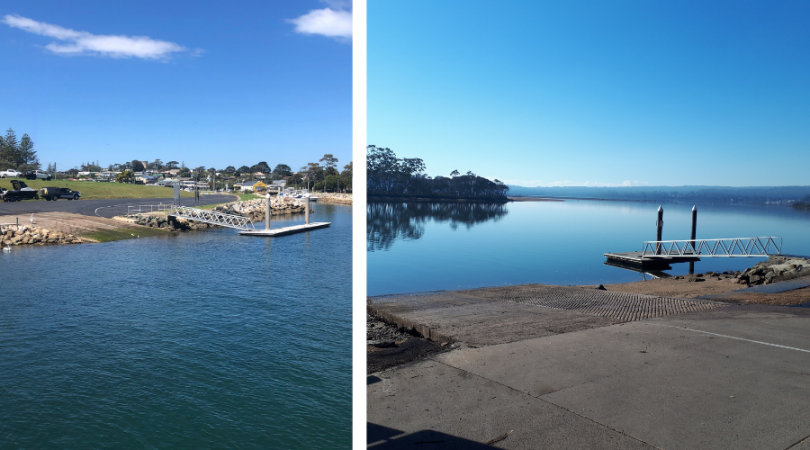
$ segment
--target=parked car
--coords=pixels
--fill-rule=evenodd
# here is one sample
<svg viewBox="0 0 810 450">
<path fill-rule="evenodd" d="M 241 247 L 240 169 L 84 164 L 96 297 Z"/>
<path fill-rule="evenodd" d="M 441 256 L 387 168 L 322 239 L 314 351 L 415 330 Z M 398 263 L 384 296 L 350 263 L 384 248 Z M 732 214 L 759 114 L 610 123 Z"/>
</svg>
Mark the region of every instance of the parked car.
<svg viewBox="0 0 810 450">
<path fill-rule="evenodd" d="M 46 171 L 42 170 L 30 170 L 26 172 L 25 178 L 28 180 L 32 180 L 43 179 L 49 182 L 52 178 L 51 174 Z"/>
<path fill-rule="evenodd" d="M 0 178 L 13 177 L 22 177 L 22 172 L 13 169 L 9 169 L 5 171 L 0 171 Z"/>
<path fill-rule="evenodd" d="M 37 191 L 27 186 L 24 182 L 17 180 L 11 180 L 13 190 L 7 190 L 0 188 L 0 196 L 4 202 L 17 202 L 28 199 L 40 199 Z"/>
<path fill-rule="evenodd" d="M 40 189 L 40 196 L 44 198 L 49 201 L 55 201 L 59 199 L 77 200 L 81 197 L 81 193 L 77 191 L 74 191 L 68 188 L 54 187 L 46 187 Z"/>
</svg>

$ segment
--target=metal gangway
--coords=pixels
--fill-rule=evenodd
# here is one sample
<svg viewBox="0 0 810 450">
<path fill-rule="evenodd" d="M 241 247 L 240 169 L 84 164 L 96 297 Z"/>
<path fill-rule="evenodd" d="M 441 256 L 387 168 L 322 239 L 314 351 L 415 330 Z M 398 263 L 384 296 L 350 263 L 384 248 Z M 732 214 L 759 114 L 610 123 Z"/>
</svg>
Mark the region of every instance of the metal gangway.
<svg viewBox="0 0 810 450">
<path fill-rule="evenodd" d="M 694 240 L 643 241 L 644 248 L 641 254 L 641 258 L 665 258 L 726 257 L 767 257 L 773 254 L 781 254 L 782 242 L 781 237 L 752 237 L 750 238 L 729 238 Z"/>
<path fill-rule="evenodd" d="M 243 230 L 248 230 L 255 229 L 252 220 L 246 217 L 237 215 L 223 213 L 212 210 L 206 210 L 182 206 L 172 205 L 169 215 L 196 221 Z"/>
</svg>

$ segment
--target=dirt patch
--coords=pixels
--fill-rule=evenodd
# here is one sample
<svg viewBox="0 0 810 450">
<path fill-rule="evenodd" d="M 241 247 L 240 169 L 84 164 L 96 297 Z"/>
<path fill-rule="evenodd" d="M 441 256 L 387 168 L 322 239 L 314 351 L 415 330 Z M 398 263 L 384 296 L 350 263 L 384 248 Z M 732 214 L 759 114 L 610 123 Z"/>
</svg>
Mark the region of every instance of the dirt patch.
<svg viewBox="0 0 810 450">
<path fill-rule="evenodd" d="M 715 295 L 746 288 L 746 284 L 740 284 L 736 277 L 736 273 L 730 273 L 718 274 L 708 273 L 666 278 L 662 278 L 628 283 L 603 285 L 605 289 L 609 291 L 660 296 L 687 298 L 693 298 L 706 295 Z M 594 288 L 597 286 L 584 286 Z"/>
<path fill-rule="evenodd" d="M 754 304 L 777 305 L 789 306 L 790 305 L 801 305 L 810 303 L 810 287 L 809 287 L 778 293 L 771 294 L 748 292 L 736 293 L 723 297 L 719 297 L 715 300 L 732 302 L 742 304 Z"/>
<path fill-rule="evenodd" d="M 794 305 L 810 302 L 810 288 L 802 288 L 779 293 L 744 292 L 749 286 L 743 281 L 738 279 L 734 273 L 714 274 L 708 273 L 662 279 L 656 279 L 629 283 L 604 285 L 605 290 L 619 292 L 673 297 L 692 298 L 713 295 L 712 300 L 743 304 Z M 801 281 L 810 277 L 796 278 Z M 591 289 L 595 286 L 585 286 Z"/>
<path fill-rule="evenodd" d="M 367 373 L 379 372 L 388 368 L 427 357 L 450 348 L 449 343 L 437 343 L 406 333 L 395 325 L 390 324 L 377 318 L 367 312 Z"/>
</svg>

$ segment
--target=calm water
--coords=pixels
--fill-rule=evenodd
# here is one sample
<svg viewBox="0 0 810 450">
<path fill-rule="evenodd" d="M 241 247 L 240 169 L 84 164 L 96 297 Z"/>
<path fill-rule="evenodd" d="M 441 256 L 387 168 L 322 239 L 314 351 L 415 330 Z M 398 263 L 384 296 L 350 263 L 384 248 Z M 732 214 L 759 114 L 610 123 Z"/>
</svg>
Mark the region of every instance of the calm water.
<svg viewBox="0 0 810 450">
<path fill-rule="evenodd" d="M 332 222 L 331 228 L 273 239 L 236 236 L 236 230 L 222 229 L 174 236 L 91 245 L 19 248 L 0 258 L 0 449 L 31 448 L 182 448 L 186 449 L 279 448 L 333 449 L 351 446 L 351 207 L 317 204 L 314 220 Z M 273 226 L 301 223 L 303 219 L 273 221 Z"/>
<path fill-rule="evenodd" d="M 531 283 L 572 285 L 627 282 L 641 280 L 643 274 L 605 265 L 604 252 L 642 251 L 642 241 L 655 239 L 656 204 L 632 202 L 567 201 L 563 202 L 516 202 L 505 205 L 405 203 L 373 203 L 368 205 L 368 295 L 375 295 Z M 778 236 L 783 238 L 783 253 L 810 255 L 810 213 L 782 207 L 698 204 L 697 238 L 720 238 Z M 663 239 L 688 239 L 691 225 L 691 204 L 665 204 Z M 761 258 L 705 258 L 696 264 L 696 271 L 740 270 L 754 264 Z M 669 274 L 688 274 L 688 264 L 675 264 Z"/>
</svg>

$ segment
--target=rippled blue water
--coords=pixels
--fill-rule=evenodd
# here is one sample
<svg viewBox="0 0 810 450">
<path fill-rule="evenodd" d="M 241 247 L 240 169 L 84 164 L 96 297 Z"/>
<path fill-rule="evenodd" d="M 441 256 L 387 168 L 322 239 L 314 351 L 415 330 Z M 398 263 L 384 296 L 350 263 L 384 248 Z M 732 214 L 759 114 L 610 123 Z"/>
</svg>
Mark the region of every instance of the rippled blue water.
<svg viewBox="0 0 810 450">
<path fill-rule="evenodd" d="M 171 236 L 91 245 L 17 248 L 0 258 L 0 448 L 183 448 L 187 449 L 276 448 L 334 449 L 351 446 L 351 207 L 319 204 L 313 220 L 333 222 L 331 228 L 273 239 L 237 236 L 235 230 L 222 229 Z M 273 227 L 303 222 L 298 218 L 273 221 Z"/>
<path fill-rule="evenodd" d="M 627 282 L 641 280 L 643 274 L 605 265 L 604 252 L 642 251 L 641 242 L 654 239 L 657 204 L 633 202 L 565 201 L 561 202 L 515 202 L 499 207 L 449 203 L 438 205 L 392 203 L 386 204 L 369 204 L 368 247 L 368 294 L 372 295 L 532 283 L 572 285 Z M 783 237 L 783 253 L 810 255 L 810 212 L 782 207 L 698 204 L 697 238 L 722 238 L 776 236 Z M 663 239 L 689 239 L 692 204 L 665 204 Z M 706 258 L 696 264 L 696 271 L 742 270 L 761 259 Z M 669 274 L 688 273 L 688 264 L 675 264 Z"/>
</svg>

